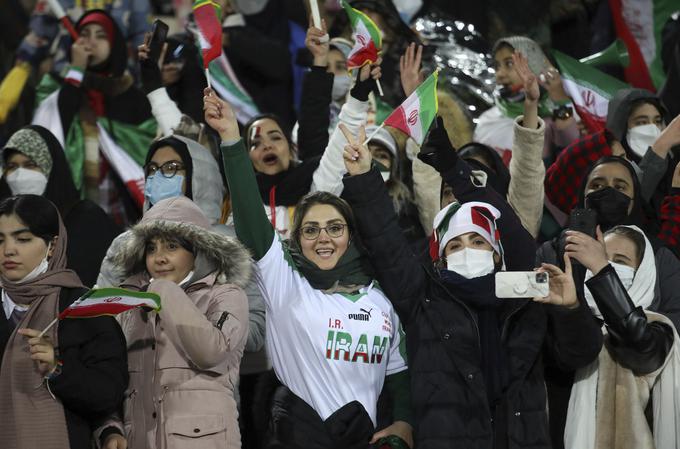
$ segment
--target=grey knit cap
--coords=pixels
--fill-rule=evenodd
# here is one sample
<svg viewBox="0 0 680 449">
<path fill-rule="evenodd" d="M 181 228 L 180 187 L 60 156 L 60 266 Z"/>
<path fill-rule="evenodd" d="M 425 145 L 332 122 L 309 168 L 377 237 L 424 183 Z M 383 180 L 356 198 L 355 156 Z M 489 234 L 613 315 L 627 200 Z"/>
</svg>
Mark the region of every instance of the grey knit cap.
<svg viewBox="0 0 680 449">
<path fill-rule="evenodd" d="M 329 46 L 336 49 L 342 53 L 346 60 L 350 53 L 353 48 L 352 42 L 347 39 L 339 37 L 336 37 L 329 40 Z"/>
<path fill-rule="evenodd" d="M 48 146 L 39 133 L 32 129 L 23 128 L 19 130 L 12 135 L 2 150 L 2 156 L 0 163 L 4 164 L 5 160 L 4 152 L 9 149 L 15 150 L 32 159 L 39 167 L 45 176 L 49 178 L 52 168 L 53 163 Z"/>
<path fill-rule="evenodd" d="M 546 70 L 550 67 L 545 54 L 539 45 L 531 39 L 523 36 L 512 36 L 499 39 L 493 46 L 492 54 L 495 54 L 499 46 L 503 44 L 507 44 L 524 55 L 528 61 L 529 68 L 537 75 Z"/>
</svg>

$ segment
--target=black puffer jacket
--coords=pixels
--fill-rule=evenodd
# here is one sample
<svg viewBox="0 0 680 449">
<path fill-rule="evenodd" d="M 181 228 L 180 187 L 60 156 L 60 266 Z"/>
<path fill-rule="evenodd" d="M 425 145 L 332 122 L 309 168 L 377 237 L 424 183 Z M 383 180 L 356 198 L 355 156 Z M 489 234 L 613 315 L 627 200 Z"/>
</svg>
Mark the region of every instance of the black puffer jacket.
<svg viewBox="0 0 680 449">
<path fill-rule="evenodd" d="M 552 359 L 566 367 L 580 367 L 592 362 L 599 352 L 602 342 L 601 332 L 585 307 L 570 310 L 538 304 L 526 299 L 509 299 L 504 301 L 499 313 L 502 326 L 501 341 L 506 354 L 509 382 L 500 403 L 494 410 L 490 409 L 481 367 L 480 338 L 475 314 L 448 289 L 431 267 L 422 265 L 409 251 L 379 173 L 374 169 L 367 174 L 345 178 L 344 197 L 350 202 L 356 215 L 359 233 L 368 250 L 381 285 L 397 311 L 405 327 L 411 380 L 412 405 L 416 423 L 416 439 L 418 449 L 453 448 L 550 448 L 543 370 L 543 355 L 546 350 Z M 466 181 L 475 191 L 456 191 L 457 199 L 485 201 L 500 209 L 502 216 L 498 223 L 503 240 L 508 242 L 506 249 L 508 268 L 512 270 L 530 270 L 533 265 L 533 240 L 509 206 L 493 190 L 477 189 L 469 182 L 469 168 Z M 447 183 L 460 186 L 466 175 L 457 168 L 441 174 Z"/>
</svg>

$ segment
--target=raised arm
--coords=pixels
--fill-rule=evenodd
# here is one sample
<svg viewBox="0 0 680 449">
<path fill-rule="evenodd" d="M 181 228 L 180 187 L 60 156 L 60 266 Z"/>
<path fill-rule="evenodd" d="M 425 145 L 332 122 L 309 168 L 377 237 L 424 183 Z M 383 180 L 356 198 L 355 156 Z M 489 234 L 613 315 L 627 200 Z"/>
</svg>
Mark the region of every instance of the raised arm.
<svg viewBox="0 0 680 449">
<path fill-rule="evenodd" d="M 525 97 L 524 106 L 524 115 L 515 119 L 512 157 L 509 168 L 510 174 L 510 181 L 507 199 L 519 217 L 523 225 L 534 238 L 538 235 L 543 210 L 545 169 L 542 159 L 542 155 L 545 137 L 545 123 L 538 116 L 538 102 L 540 98 L 539 86 L 536 75 L 530 71 L 526 57 L 515 51 L 513 58 L 515 70 L 524 84 Z"/>
<path fill-rule="evenodd" d="M 264 211 L 257 184 L 253 167 L 239 133 L 238 124 L 233 110 L 230 105 L 222 100 L 210 89 L 205 89 L 204 94 L 205 119 L 207 124 L 217 131 L 222 141 L 221 147 L 225 173 L 231 195 L 232 207 L 235 228 L 239 240 L 250 249 L 255 259 L 259 260 L 267 253 L 275 237 L 275 232 Z"/>
<path fill-rule="evenodd" d="M 343 125 L 349 144 L 345 147 L 344 156 L 349 176 L 344 178 L 344 197 L 352 207 L 358 224 L 358 232 L 370 255 L 372 264 L 377 273 L 377 278 L 401 319 L 405 324 L 409 323 L 425 293 L 426 274 L 417 257 L 410 252 L 410 247 L 399 225 L 391 200 L 378 170 L 371 167 L 371 158 L 369 150 L 361 143 L 366 139 L 362 128 L 356 140 Z"/>
<path fill-rule="evenodd" d="M 313 56 L 313 64 L 310 71 L 305 74 L 302 85 L 302 91 L 299 115 L 298 144 L 298 152 L 301 160 L 323 154 L 329 140 L 328 130 L 330 121 L 330 106 L 332 99 L 332 90 L 334 75 L 327 72 L 329 46 L 328 39 L 323 39 L 327 34 L 324 21 L 322 19 L 322 28 L 318 29 L 310 24 L 306 37 L 305 44 Z"/>
<path fill-rule="evenodd" d="M 356 84 L 350 91 L 350 97 L 342 107 L 339 117 L 339 124 L 343 124 L 352 135 L 356 135 L 360 126 L 366 124 L 368 108 L 368 96 L 375 85 L 375 81 L 381 77 L 380 59 L 373 65 L 366 65 L 361 68 Z M 331 136 L 327 147 L 322 157 L 318 169 L 314 172 L 312 191 L 325 191 L 338 195 L 342 194 L 343 187 L 342 178 L 347 171 L 343 159 L 343 149 L 347 142 L 339 127 L 336 127 Z"/>
</svg>

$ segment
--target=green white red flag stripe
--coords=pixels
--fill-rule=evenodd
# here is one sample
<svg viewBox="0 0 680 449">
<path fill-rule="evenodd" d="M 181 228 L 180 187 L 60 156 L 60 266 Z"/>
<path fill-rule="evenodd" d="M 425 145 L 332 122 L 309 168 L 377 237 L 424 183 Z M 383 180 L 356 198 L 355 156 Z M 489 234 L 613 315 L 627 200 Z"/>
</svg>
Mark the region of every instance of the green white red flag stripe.
<svg viewBox="0 0 680 449">
<path fill-rule="evenodd" d="M 158 311 L 161 309 L 161 300 L 158 294 L 147 292 L 140 292 L 117 288 L 102 288 L 100 289 L 92 289 L 68 307 L 59 315 L 59 319 L 70 318 L 82 318 L 95 317 L 105 315 L 115 315 L 137 307 L 146 307 Z"/>
<path fill-rule="evenodd" d="M 253 117 L 260 113 L 257 106 L 252 98 L 241 84 L 235 75 L 225 54 L 223 53 L 209 64 L 209 75 L 212 88 L 214 89 L 221 98 L 230 103 L 236 115 L 237 120 L 241 123 L 246 123 Z"/>
<path fill-rule="evenodd" d="M 590 132 L 596 132 L 605 128 L 609 102 L 616 92 L 629 86 L 621 81 L 606 74 L 595 68 L 580 62 L 558 51 L 554 51 L 553 54 L 560 73 L 565 91 L 572 101 L 577 113 Z"/>
<path fill-rule="evenodd" d="M 382 47 L 382 34 L 377 26 L 367 15 L 360 11 L 351 7 L 347 2 L 343 0 L 342 5 L 348 16 L 353 32 L 354 46 L 350 52 L 347 59 L 347 66 L 348 70 L 361 67 L 366 64 L 374 63 L 378 59 L 379 53 Z"/>
<path fill-rule="evenodd" d="M 144 193 L 145 177 L 143 168 L 125 151 L 117 144 L 102 125 L 98 123 L 100 148 L 101 152 L 128 189 L 128 191 L 135 202 L 139 206 L 144 205 Z"/>
<path fill-rule="evenodd" d="M 194 19 L 198 28 L 198 32 L 199 44 L 202 51 L 202 56 L 204 64 L 204 68 L 208 68 L 211 61 L 219 57 L 222 52 L 222 29 L 220 20 L 221 14 L 221 9 L 219 5 L 210 0 L 195 0 L 192 9 L 193 9 Z"/>
<path fill-rule="evenodd" d="M 628 66 L 624 68 L 625 80 L 635 87 L 645 89 L 655 92 L 655 88 L 650 75 L 647 64 L 644 58 L 638 41 L 632 32 L 627 19 L 624 15 L 623 4 L 622 0 L 609 0 L 609 5 L 613 22 L 617 35 L 625 44 L 628 51 L 630 62 Z M 641 13 L 646 9 L 651 9 L 651 0 L 642 1 L 636 0 L 632 6 L 628 1 L 628 16 L 637 15 L 641 17 Z M 634 25 L 641 27 L 638 34 L 644 35 L 651 31 L 651 25 L 648 31 L 641 21 Z"/>
<path fill-rule="evenodd" d="M 428 77 L 407 99 L 386 118 L 383 124 L 400 130 L 409 136 L 421 146 L 423 141 L 432 122 L 436 117 L 438 109 L 437 91 L 438 69 Z"/>
</svg>

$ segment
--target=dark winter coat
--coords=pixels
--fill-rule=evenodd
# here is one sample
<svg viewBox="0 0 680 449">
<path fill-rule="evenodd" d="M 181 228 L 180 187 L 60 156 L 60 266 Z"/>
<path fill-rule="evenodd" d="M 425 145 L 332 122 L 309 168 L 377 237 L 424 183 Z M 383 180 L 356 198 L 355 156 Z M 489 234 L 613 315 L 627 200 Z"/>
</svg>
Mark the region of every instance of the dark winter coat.
<svg viewBox="0 0 680 449">
<path fill-rule="evenodd" d="M 58 344 L 59 359 L 63 361 L 62 372 L 48 382 L 50 390 L 63 404 L 71 449 L 91 449 L 92 430 L 100 420 L 122 407 L 124 394 L 128 381 L 127 352 L 125 339 L 119 326 L 113 317 L 106 316 L 84 319 L 65 319 L 59 323 Z M 6 317 L 4 311 L 0 310 L 0 349 L 3 353 L 8 340 L 13 330 L 10 322 Z M 84 293 L 84 289 L 65 289 L 61 289 L 59 309 L 61 312 Z"/>
<path fill-rule="evenodd" d="M 443 282 L 431 267 L 422 265 L 409 251 L 381 178 L 375 169 L 367 174 L 345 178 L 344 196 L 353 207 L 362 239 L 368 250 L 381 285 L 397 311 L 405 327 L 411 376 L 412 406 L 416 421 L 417 446 L 421 449 L 444 448 L 550 448 L 543 371 L 543 351 L 558 364 L 574 368 L 584 366 L 596 358 L 603 342 L 600 330 L 586 307 L 569 310 L 539 304 L 527 299 L 505 299 L 499 311 L 502 328 L 501 342 L 507 354 L 508 386 L 495 410 L 490 408 L 481 367 L 480 339 L 476 315 Z M 459 165 L 441 175 L 452 186 L 459 201 L 487 201 L 501 210 L 502 217 L 498 223 L 510 270 L 531 270 L 533 241 L 509 206 L 491 189 L 476 189 L 470 181 L 469 169 Z"/>
</svg>

